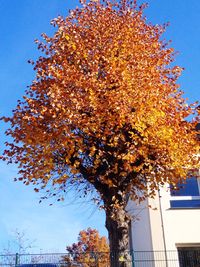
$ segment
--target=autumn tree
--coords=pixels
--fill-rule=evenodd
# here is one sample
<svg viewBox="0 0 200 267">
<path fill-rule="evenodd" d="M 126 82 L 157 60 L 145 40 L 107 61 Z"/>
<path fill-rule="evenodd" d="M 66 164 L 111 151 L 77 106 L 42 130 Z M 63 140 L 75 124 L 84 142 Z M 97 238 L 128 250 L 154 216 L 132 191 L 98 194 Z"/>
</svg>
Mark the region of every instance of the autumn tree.
<svg viewBox="0 0 200 267">
<path fill-rule="evenodd" d="M 177 81 L 183 69 L 173 63 L 175 54 L 174 49 L 161 39 L 167 25 L 152 25 L 145 19 L 143 12 L 145 5 L 138 6 L 136 1 L 122 0 L 118 1 L 82 0 L 81 6 L 71 11 L 66 18 L 60 16 L 51 22 L 57 29 L 52 38 L 43 33 L 43 42 L 38 41 L 38 48 L 45 54 L 33 63 L 36 74 L 36 78 L 26 92 L 24 100 L 19 102 L 11 117 L 3 119 L 11 123 L 11 127 L 5 132 L 14 139 L 8 144 L 2 159 L 19 164 L 19 180 L 23 180 L 26 185 L 33 183 L 36 191 L 53 186 L 49 193 L 61 195 L 73 185 L 77 190 L 82 190 L 82 195 L 92 191 L 97 193 L 99 205 L 106 211 L 106 225 L 109 235 L 110 249 L 119 253 L 116 259 L 112 259 L 111 266 L 116 267 L 121 266 L 118 258 L 128 259 L 128 227 L 130 218 L 125 209 L 128 197 L 134 200 L 143 199 L 148 196 L 153 197 L 158 188 L 165 183 L 174 184 L 187 177 L 188 169 L 199 167 L 199 159 L 195 156 L 199 148 L 196 137 L 195 127 L 199 118 L 194 114 L 195 105 L 189 105 L 183 97 Z"/>
<path fill-rule="evenodd" d="M 108 245 L 106 237 L 102 237 L 100 236 L 98 231 L 95 229 L 88 228 L 87 230 L 84 230 L 80 232 L 78 238 L 78 242 L 73 244 L 71 245 L 73 246 L 67 246 L 66 251 L 67 249 L 68 255 L 64 257 L 64 262 L 68 262 L 69 264 L 70 262 L 73 267 L 73 263 L 78 263 L 82 264 L 83 267 L 108 267 L 109 265 L 109 245 Z"/>
</svg>

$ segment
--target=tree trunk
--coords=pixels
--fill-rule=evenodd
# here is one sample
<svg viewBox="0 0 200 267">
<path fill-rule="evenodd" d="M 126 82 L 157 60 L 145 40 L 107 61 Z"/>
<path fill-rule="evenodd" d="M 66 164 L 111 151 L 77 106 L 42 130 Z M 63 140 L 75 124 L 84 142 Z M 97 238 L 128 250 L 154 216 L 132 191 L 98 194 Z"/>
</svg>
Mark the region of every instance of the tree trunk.
<svg viewBox="0 0 200 267">
<path fill-rule="evenodd" d="M 120 208 L 114 211 L 109 207 L 109 210 L 106 211 L 106 227 L 108 231 L 109 236 L 110 248 L 110 259 L 111 267 L 130 267 L 132 266 L 132 262 L 130 253 L 129 240 L 129 229 L 130 217 L 126 212 L 124 207 L 120 207 Z"/>
</svg>

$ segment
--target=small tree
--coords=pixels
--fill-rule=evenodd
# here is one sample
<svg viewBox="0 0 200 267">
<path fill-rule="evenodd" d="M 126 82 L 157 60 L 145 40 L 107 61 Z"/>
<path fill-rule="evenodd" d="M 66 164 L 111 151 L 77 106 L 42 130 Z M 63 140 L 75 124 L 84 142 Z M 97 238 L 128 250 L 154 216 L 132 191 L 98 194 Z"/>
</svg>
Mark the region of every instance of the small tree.
<svg viewBox="0 0 200 267">
<path fill-rule="evenodd" d="M 199 167 L 199 159 L 195 156 L 199 149 L 196 137 L 195 127 L 197 123 L 197 118 L 190 122 L 187 117 L 194 114 L 195 105 L 188 105 L 182 96 L 177 80 L 183 70 L 178 66 L 172 66 L 175 52 L 161 38 L 166 26 L 153 25 L 147 22 L 143 15 L 144 5 L 138 7 L 136 1 L 123 0 L 117 1 L 108 1 L 92 0 L 87 3 L 82 0 L 82 7 L 74 9 L 67 18 L 59 17 L 53 20 L 53 25 L 59 27 L 53 37 L 43 34 L 44 43 L 39 43 L 39 49 L 46 53 L 33 64 L 36 71 L 36 78 L 27 91 L 23 101 L 19 102 L 11 117 L 3 120 L 11 122 L 11 127 L 6 134 L 12 136 L 14 141 L 7 144 L 8 148 L 4 153 L 3 159 L 19 164 L 19 180 L 23 180 L 26 185 L 34 183 L 36 192 L 52 184 L 52 194 L 62 194 L 71 186 L 75 186 L 84 195 L 92 191 L 97 193 L 99 202 L 106 214 L 106 226 L 109 233 L 110 249 L 120 254 L 111 263 L 112 267 L 117 267 L 121 265 L 119 258 L 128 259 L 128 227 L 130 218 L 125 209 L 128 197 L 141 200 L 148 196 L 153 197 L 159 185 L 166 183 L 174 184 L 187 177 L 188 169 Z"/>
<path fill-rule="evenodd" d="M 88 228 L 87 230 L 84 230 L 80 232 L 78 238 L 78 242 L 73 244 L 71 245 L 73 246 L 67 246 L 67 252 L 69 253 L 68 255 L 64 257 L 64 261 L 70 263 L 73 267 L 73 263 L 78 263 L 83 264 L 80 266 L 89 267 L 93 267 L 91 266 L 98 267 L 108 267 L 109 265 L 109 245 L 108 245 L 106 237 L 100 237 L 99 232 L 95 229 Z"/>
<path fill-rule="evenodd" d="M 5 266 L 3 265 L 11 266 L 11 267 L 17 262 L 19 258 L 17 257 L 21 254 L 26 254 L 30 253 L 30 248 L 31 250 L 34 246 L 34 244 L 35 240 L 30 240 L 27 236 L 25 232 L 18 229 L 15 229 L 13 232 L 12 238 L 13 239 L 8 241 L 6 247 L 5 245 L 0 253 L 1 255 L 1 260 L 0 265 Z"/>
<path fill-rule="evenodd" d="M 30 240 L 27 236 L 25 232 L 18 229 L 15 229 L 13 232 L 13 236 L 12 240 L 9 240 L 6 246 L 3 248 L 2 253 L 2 254 L 6 255 L 17 254 L 15 253 L 22 254 L 28 254 L 31 248 L 32 249 L 34 246 L 35 240 Z"/>
</svg>

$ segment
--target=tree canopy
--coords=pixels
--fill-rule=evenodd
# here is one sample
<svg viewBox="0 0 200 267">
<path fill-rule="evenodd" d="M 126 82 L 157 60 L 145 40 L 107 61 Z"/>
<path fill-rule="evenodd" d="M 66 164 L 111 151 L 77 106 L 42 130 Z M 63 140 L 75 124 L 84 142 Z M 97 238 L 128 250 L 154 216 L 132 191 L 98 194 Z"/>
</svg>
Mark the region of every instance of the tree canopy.
<svg viewBox="0 0 200 267">
<path fill-rule="evenodd" d="M 80 231 L 78 238 L 78 242 L 77 243 L 73 243 L 72 246 L 67 246 L 66 250 L 69 254 L 63 258 L 64 262 L 67 262 L 72 264 L 73 266 L 73 263 L 79 263 L 83 265 L 81 266 L 88 267 L 96 266 L 103 267 L 107 267 L 109 264 L 109 245 L 108 245 L 106 237 L 102 237 L 100 236 L 98 231 L 95 229 L 88 228 L 88 229 Z"/>
<path fill-rule="evenodd" d="M 36 78 L 27 91 L 23 102 L 19 101 L 12 117 L 3 119 L 10 122 L 13 127 L 6 132 L 14 138 L 14 143 L 9 143 L 4 158 L 19 164 L 20 179 L 44 186 L 50 181 L 55 185 L 60 185 L 62 190 L 66 183 L 80 183 L 86 180 L 98 190 L 103 187 L 116 188 L 122 192 L 127 191 L 136 197 L 138 190 L 146 191 L 148 183 L 148 192 L 153 194 L 159 183 L 172 182 L 187 175 L 187 169 L 196 165 L 194 156 L 197 152 L 194 128 L 195 122 L 191 123 L 185 119 L 194 112 L 194 108 L 186 103 L 178 89 L 177 80 L 183 70 L 178 66 L 171 66 L 174 59 L 174 49 L 167 46 L 166 42 L 159 40 L 165 30 L 165 26 L 152 25 L 146 22 L 142 12 L 143 5 L 138 10 L 127 1 L 100 3 L 100 1 L 90 1 L 87 5 L 83 3 L 83 7 L 73 10 L 67 18 L 59 17 L 53 20 L 52 24 L 59 28 L 53 37 L 43 36 L 45 43 L 39 43 L 38 48 L 44 52 L 47 56 L 40 57 L 34 65 L 36 72 Z"/>
</svg>

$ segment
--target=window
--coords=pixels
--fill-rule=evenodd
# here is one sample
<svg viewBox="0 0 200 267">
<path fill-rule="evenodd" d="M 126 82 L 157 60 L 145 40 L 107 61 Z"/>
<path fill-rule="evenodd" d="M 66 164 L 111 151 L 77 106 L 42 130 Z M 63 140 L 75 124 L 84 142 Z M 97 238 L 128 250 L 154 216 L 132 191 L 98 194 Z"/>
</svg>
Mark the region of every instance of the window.
<svg viewBox="0 0 200 267">
<path fill-rule="evenodd" d="M 188 178 L 185 183 L 179 184 L 175 190 L 175 188 L 171 188 L 171 198 L 170 202 L 171 208 L 200 208 L 200 179 L 196 177 L 191 177 L 193 178 Z"/>
<path fill-rule="evenodd" d="M 178 255 L 179 259 L 180 267 L 196 267 L 200 266 L 200 247 L 179 247 L 178 250 Z"/>
</svg>

